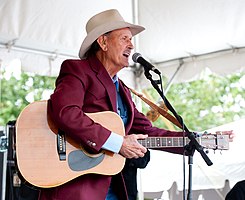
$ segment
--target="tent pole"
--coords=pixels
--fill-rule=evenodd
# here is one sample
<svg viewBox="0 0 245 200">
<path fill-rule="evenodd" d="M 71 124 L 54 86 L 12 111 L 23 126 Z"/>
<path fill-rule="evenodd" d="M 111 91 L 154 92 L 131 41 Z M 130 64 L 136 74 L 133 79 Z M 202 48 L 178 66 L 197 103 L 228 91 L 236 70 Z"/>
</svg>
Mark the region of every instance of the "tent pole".
<svg viewBox="0 0 245 200">
<path fill-rule="evenodd" d="M 141 171 L 139 168 L 137 171 L 137 182 L 138 196 L 138 200 L 144 200 L 144 193 L 142 189 Z M 131 0 L 132 4 L 133 22 L 134 24 L 138 24 L 138 0 Z M 136 52 L 138 51 L 139 47 L 139 43 L 138 36 L 135 36 L 134 39 L 134 48 Z M 139 83 L 138 85 L 139 80 L 139 76 L 137 76 L 137 72 L 134 74 L 136 78 L 135 88 L 138 90 L 139 89 L 141 90 Z M 138 108 L 140 106 L 142 108 L 141 102 L 139 100 L 136 104 Z"/>
<path fill-rule="evenodd" d="M 179 71 L 182 67 L 184 63 L 182 59 L 178 60 L 180 61 L 179 64 L 179 65 L 174 73 L 168 82 L 164 91 L 165 94 L 165 96 L 173 83 L 174 78 L 175 78 Z"/>
<path fill-rule="evenodd" d="M 132 16 L 133 14 L 132 18 L 134 19 L 132 19 L 134 24 L 138 24 L 138 9 L 139 11 L 138 6 L 138 0 L 133 0 L 131 1 L 132 3 Z M 139 40 L 137 34 L 134 38 L 134 48 L 136 52 L 138 51 L 139 47 Z"/>
</svg>

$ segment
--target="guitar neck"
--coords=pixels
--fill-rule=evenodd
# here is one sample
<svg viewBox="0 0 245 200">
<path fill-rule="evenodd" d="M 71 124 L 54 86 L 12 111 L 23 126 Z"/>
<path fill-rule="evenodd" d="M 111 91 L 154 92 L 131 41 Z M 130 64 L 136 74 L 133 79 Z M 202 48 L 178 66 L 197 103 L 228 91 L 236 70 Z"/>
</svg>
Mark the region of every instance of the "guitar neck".
<svg viewBox="0 0 245 200">
<path fill-rule="evenodd" d="M 174 147 L 183 147 L 191 141 L 188 137 L 147 137 L 149 138 L 138 140 L 140 144 L 147 148 L 155 148 Z M 228 150 L 229 148 L 229 135 L 224 132 L 226 134 L 225 135 L 221 132 L 217 134 L 204 134 L 200 137 L 195 138 L 199 144 L 203 146 L 205 148 L 217 150 L 217 149 L 222 150 Z"/>
<path fill-rule="evenodd" d="M 141 145 L 147 148 L 155 148 L 172 147 L 182 147 L 184 146 L 190 141 L 189 138 L 185 137 L 184 138 L 182 137 L 147 137 L 149 138 L 138 140 L 138 141 Z M 198 137 L 197 139 L 199 139 Z"/>
</svg>

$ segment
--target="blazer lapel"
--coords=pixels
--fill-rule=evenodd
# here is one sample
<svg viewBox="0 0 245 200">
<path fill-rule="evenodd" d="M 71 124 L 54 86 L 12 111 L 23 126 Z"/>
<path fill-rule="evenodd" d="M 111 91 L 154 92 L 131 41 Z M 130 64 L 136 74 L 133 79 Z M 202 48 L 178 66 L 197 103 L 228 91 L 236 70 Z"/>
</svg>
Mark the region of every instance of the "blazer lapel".
<svg viewBox="0 0 245 200">
<path fill-rule="evenodd" d="M 112 105 L 112 110 L 115 112 L 117 112 L 117 104 L 116 93 L 116 89 L 114 84 L 108 73 L 106 71 L 105 69 L 105 72 L 101 73 L 98 74 L 97 77 L 101 82 L 104 86 L 107 92 L 108 98 L 109 96 L 111 107 Z M 106 75 L 107 74 L 107 77 Z"/>
<path fill-rule="evenodd" d="M 117 112 L 116 92 L 116 89 L 114 84 L 111 78 L 106 70 L 99 60 L 98 60 L 96 56 L 90 56 L 89 58 L 89 62 L 92 69 L 96 72 L 98 80 L 103 84 L 107 92 L 107 94 L 109 97 L 110 102 L 113 111 L 116 112 Z"/>
</svg>

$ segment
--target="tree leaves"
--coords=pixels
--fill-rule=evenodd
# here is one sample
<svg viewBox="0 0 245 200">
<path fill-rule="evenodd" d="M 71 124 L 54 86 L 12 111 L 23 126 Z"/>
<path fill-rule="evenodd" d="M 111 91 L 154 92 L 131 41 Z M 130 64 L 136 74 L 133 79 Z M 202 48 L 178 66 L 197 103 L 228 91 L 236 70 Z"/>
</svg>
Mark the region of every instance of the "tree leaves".
<svg viewBox="0 0 245 200">
<path fill-rule="evenodd" d="M 204 79 L 186 83 L 177 84 L 173 84 L 167 94 L 166 97 L 171 104 L 174 108 L 177 113 L 183 118 L 185 124 L 190 130 L 201 131 L 226 123 L 233 121 L 240 118 L 245 117 L 245 86 L 243 86 L 244 82 L 243 82 L 245 75 L 245 73 L 239 73 L 223 77 L 219 77 L 212 74 L 205 76 Z M 154 97 L 156 101 L 159 101 L 159 95 L 152 89 L 148 89 L 148 92 Z M 161 120 L 153 123 L 155 125 L 166 128 Z M 146 113 L 149 108 L 145 107 L 146 108 L 143 109 Z"/>
<path fill-rule="evenodd" d="M 233 121 L 240 118 L 245 117 L 245 73 L 238 73 L 223 77 L 216 76 L 212 74 L 206 75 L 203 79 L 191 82 L 177 84 L 173 84 L 166 95 L 166 97 L 176 111 L 183 119 L 185 124 L 190 130 L 201 131 L 226 123 Z M 5 125 L 9 121 L 16 120 L 19 114 L 25 106 L 34 101 L 43 99 L 47 99 L 54 88 L 55 77 L 38 76 L 33 74 L 23 73 L 22 72 L 20 80 L 13 76 L 8 80 L 4 78 L 4 72 L 1 80 L 0 111 L 0 125 Z M 155 102 L 159 102 L 161 100 L 158 93 L 152 88 L 147 89 L 147 91 L 153 98 Z M 155 126 L 166 128 L 166 126 L 160 118 L 152 124 L 157 125 Z M 143 103 L 143 111 L 145 114 L 149 111 L 149 107 Z"/>
<path fill-rule="evenodd" d="M 18 116 L 25 106 L 26 106 L 33 101 L 44 99 L 43 94 L 47 93 L 46 92 L 54 89 L 55 78 L 51 77 L 39 76 L 32 74 L 22 73 L 20 79 L 18 79 L 13 76 L 8 79 L 4 78 L 4 71 L 1 81 L 1 85 L 0 98 L 1 96 L 0 105 L 0 125 L 2 126 L 6 125 L 8 121 L 12 121 L 16 120 Z"/>
</svg>

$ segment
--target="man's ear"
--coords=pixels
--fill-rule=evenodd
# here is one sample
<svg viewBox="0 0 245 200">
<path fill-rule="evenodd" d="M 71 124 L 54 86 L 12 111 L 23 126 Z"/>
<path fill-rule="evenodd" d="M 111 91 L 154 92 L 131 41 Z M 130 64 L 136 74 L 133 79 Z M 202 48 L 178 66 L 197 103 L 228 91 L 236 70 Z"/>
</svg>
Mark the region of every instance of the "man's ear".
<svg viewBox="0 0 245 200">
<path fill-rule="evenodd" d="M 103 51 L 106 51 L 107 49 L 106 40 L 104 35 L 102 35 L 98 37 L 97 42 Z"/>
</svg>

